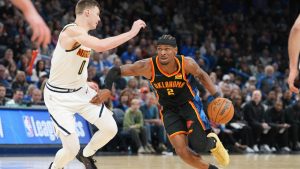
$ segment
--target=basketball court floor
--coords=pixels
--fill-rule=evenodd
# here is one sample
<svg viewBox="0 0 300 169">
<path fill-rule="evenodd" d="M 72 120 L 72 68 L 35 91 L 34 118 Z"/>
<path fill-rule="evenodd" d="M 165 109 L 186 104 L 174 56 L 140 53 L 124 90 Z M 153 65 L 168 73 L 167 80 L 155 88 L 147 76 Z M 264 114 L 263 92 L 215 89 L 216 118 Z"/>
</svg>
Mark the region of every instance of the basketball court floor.
<svg viewBox="0 0 300 169">
<path fill-rule="evenodd" d="M 192 169 L 181 161 L 178 156 L 169 156 L 147 155 L 140 155 L 138 156 L 98 156 L 94 158 L 97 160 L 97 166 L 99 166 L 99 169 Z M 225 169 L 300 169 L 300 155 L 255 155 L 231 155 L 231 164 Z M 0 169 L 48 169 L 49 164 L 53 159 L 52 155 L 51 157 L 0 157 Z M 76 160 L 74 160 L 64 169 L 84 169 L 83 165 Z M 205 155 L 203 158 L 213 163 L 216 163 L 211 156 Z"/>
</svg>

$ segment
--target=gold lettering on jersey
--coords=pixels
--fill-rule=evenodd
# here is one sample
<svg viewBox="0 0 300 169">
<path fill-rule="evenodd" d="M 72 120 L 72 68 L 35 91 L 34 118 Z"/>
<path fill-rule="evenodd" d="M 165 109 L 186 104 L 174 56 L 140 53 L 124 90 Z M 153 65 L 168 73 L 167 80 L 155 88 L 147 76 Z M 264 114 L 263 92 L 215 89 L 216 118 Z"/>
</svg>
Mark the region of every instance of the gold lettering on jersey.
<svg viewBox="0 0 300 169">
<path fill-rule="evenodd" d="M 176 75 L 175 74 L 175 79 L 182 79 L 182 74 L 180 73 Z"/>
<path fill-rule="evenodd" d="M 84 50 L 80 48 L 77 53 L 78 56 L 86 58 L 89 58 L 91 51 L 85 50 Z"/>
<path fill-rule="evenodd" d="M 183 88 L 183 87 L 185 84 L 185 82 L 179 81 L 167 81 L 163 82 L 153 83 L 153 85 L 156 89 L 167 88 Z"/>
</svg>

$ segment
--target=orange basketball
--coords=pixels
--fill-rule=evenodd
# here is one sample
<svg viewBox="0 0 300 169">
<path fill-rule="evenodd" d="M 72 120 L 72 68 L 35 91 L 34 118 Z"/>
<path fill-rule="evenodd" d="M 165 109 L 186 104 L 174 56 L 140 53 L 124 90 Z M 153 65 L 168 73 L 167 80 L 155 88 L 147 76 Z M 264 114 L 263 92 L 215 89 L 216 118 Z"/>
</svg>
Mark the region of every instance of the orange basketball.
<svg viewBox="0 0 300 169">
<path fill-rule="evenodd" d="M 234 109 L 233 105 L 231 101 L 225 98 L 216 98 L 209 104 L 207 110 L 210 121 L 217 124 L 225 124 L 229 122 L 232 118 L 234 114 Z"/>
</svg>

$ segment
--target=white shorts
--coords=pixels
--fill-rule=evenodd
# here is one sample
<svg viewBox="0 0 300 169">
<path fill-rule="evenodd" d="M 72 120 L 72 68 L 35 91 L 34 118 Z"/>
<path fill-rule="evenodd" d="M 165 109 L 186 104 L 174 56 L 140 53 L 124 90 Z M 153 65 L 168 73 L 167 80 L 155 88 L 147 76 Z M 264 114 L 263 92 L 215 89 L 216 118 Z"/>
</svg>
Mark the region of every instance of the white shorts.
<svg viewBox="0 0 300 169">
<path fill-rule="evenodd" d="M 75 132 L 75 113 L 77 113 L 85 119 L 92 124 L 94 124 L 96 120 L 102 116 L 106 116 L 106 113 L 112 115 L 113 113 L 102 103 L 100 106 L 89 103 L 90 100 L 96 95 L 96 91 L 91 88 L 87 85 L 81 88 L 77 89 L 66 89 L 53 86 L 47 83 L 44 89 L 44 100 L 50 114 L 52 120 L 56 129 L 65 135 L 68 135 Z"/>
</svg>

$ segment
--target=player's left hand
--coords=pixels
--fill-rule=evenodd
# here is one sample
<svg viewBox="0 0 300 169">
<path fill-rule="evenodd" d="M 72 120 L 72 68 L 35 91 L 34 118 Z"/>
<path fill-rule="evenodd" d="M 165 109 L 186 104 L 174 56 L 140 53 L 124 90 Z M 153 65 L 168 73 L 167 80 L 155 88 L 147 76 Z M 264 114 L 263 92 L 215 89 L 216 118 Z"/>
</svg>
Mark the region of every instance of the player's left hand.
<svg viewBox="0 0 300 169">
<path fill-rule="evenodd" d="M 94 82 L 87 82 L 88 86 L 90 87 L 98 93 L 99 91 L 99 86 Z"/>
<path fill-rule="evenodd" d="M 111 91 L 107 89 L 102 89 L 104 90 L 99 90 L 96 96 L 93 97 L 90 101 L 90 103 L 97 105 L 99 105 L 107 100 L 111 97 Z"/>
<path fill-rule="evenodd" d="M 296 86 L 295 88 L 294 82 L 298 74 L 298 71 L 296 70 L 290 70 L 289 76 L 288 79 L 289 90 L 294 93 L 298 94 L 299 92 L 299 90 Z"/>
</svg>

